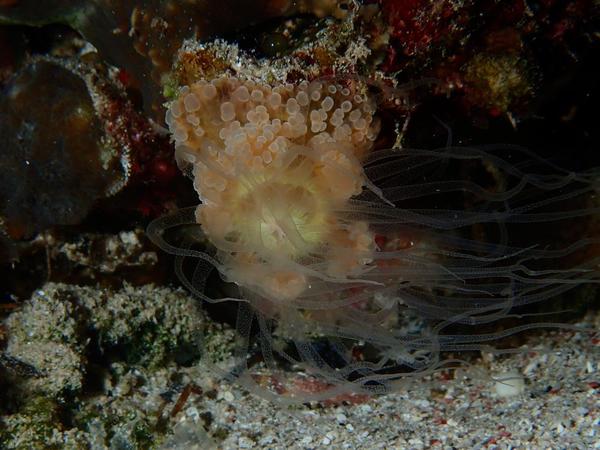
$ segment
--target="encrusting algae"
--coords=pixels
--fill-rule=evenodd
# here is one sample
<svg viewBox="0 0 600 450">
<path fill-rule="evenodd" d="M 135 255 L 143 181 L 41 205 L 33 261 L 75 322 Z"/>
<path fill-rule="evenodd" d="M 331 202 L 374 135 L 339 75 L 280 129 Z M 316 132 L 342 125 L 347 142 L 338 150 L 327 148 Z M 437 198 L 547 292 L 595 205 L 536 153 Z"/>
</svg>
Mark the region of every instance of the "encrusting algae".
<svg viewBox="0 0 600 450">
<path fill-rule="evenodd" d="M 283 300 L 296 298 L 310 287 L 310 277 L 342 279 L 358 276 L 369 267 L 375 247 L 374 236 L 364 221 L 341 222 L 335 212 L 345 208 L 350 198 L 360 193 L 367 182 L 362 164 L 377 135 L 379 124 L 374 118 L 375 105 L 357 81 L 340 84 L 327 81 L 302 82 L 297 85 L 287 84 L 270 85 L 229 76 L 222 76 L 209 82 L 202 80 L 181 89 L 178 98 L 170 104 L 166 119 L 176 145 L 178 165 L 192 169 L 195 187 L 202 201 L 196 211 L 196 217 L 210 241 L 219 251 L 218 258 L 228 279 L 272 298 Z M 323 270 L 309 268 L 308 262 L 318 254 L 323 256 Z"/>
</svg>

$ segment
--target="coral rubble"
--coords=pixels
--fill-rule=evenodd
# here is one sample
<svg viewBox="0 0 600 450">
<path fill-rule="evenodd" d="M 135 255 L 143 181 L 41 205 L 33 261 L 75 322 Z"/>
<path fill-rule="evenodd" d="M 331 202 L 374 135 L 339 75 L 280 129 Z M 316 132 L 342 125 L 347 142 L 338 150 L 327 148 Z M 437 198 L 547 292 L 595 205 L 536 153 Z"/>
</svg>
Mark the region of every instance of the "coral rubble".
<svg viewBox="0 0 600 450">
<path fill-rule="evenodd" d="M 0 425 L 0 447 L 8 449 L 80 448 L 90 445 L 108 446 L 125 445 L 142 448 L 157 444 L 164 437 L 156 418 L 163 402 L 160 393 L 169 390 L 169 376 L 175 376 L 177 371 L 196 363 L 200 355 L 198 340 L 206 321 L 193 299 L 183 292 L 149 286 L 135 288 L 128 286 L 118 291 L 111 291 L 51 283 L 38 290 L 21 310 L 11 315 L 6 324 L 9 335 L 3 354 L 35 367 L 35 373 L 24 376 L 7 370 L 3 375 L 14 383 L 12 390 L 2 394 L 2 417 Z M 157 384 L 149 399 L 142 384 L 142 379 Z M 209 332 L 206 336 L 209 347 L 213 346 Z"/>
</svg>

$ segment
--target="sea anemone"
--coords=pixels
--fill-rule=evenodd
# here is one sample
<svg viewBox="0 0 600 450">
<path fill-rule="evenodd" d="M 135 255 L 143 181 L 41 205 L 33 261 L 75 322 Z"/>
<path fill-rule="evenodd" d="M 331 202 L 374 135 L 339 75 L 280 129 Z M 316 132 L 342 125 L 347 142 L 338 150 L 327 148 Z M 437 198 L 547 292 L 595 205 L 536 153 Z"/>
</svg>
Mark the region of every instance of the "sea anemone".
<svg viewBox="0 0 600 450">
<path fill-rule="evenodd" d="M 365 83 L 355 80 L 302 82 L 298 84 L 273 84 L 227 76 L 183 86 L 165 118 L 174 139 L 178 164 L 192 176 L 202 204 L 158 220 L 149 226 L 149 236 L 162 248 L 181 257 L 196 257 L 200 263 L 191 280 L 180 270 L 184 283 L 205 302 L 241 301 L 238 327 L 250 347 L 250 335 L 258 336 L 264 369 L 273 378 L 283 366 L 301 369 L 328 388 L 309 393 L 279 379 L 275 384 L 294 401 L 318 400 L 345 392 L 383 392 L 398 386 L 403 380 L 440 370 L 454 363 L 443 360 L 442 352 L 487 349 L 500 338 L 534 327 L 560 326 L 556 323 L 524 323 L 484 332 L 486 324 L 510 318 L 518 307 L 548 300 L 585 283 L 598 283 L 600 258 L 588 251 L 599 239 L 583 238 L 562 246 L 546 245 L 534 224 L 567 224 L 569 219 L 599 212 L 585 200 L 598 189 L 599 180 L 597 172 L 576 173 L 565 171 L 522 148 L 503 146 L 480 148 L 450 147 L 438 150 L 372 149 L 379 130 L 375 104 Z M 201 249 L 175 247 L 164 238 L 166 229 L 190 223 L 199 225 L 207 244 Z M 213 299 L 204 290 L 211 268 L 216 268 L 224 280 L 238 285 L 239 295 Z M 255 388 L 256 370 L 247 372 L 243 356 L 233 373 L 251 389 Z M 457 325 L 474 328 L 470 333 L 455 331 Z M 368 349 L 369 356 L 357 356 L 356 348 Z"/>
<path fill-rule="evenodd" d="M 361 163 L 377 134 L 377 122 L 373 120 L 374 104 L 355 86 L 319 82 L 270 86 L 227 76 L 210 81 L 200 81 L 184 89 L 170 107 L 165 119 L 175 140 L 177 160 L 182 168 L 189 167 L 193 175 L 195 187 L 202 201 L 196 210 L 196 219 L 210 241 L 218 250 L 219 269 L 228 279 L 276 302 L 295 300 L 311 291 L 316 293 L 330 282 L 348 282 L 369 269 L 375 247 L 374 237 L 365 222 L 340 217 L 336 212 L 347 209 L 350 198 L 360 194 L 366 181 Z"/>
</svg>

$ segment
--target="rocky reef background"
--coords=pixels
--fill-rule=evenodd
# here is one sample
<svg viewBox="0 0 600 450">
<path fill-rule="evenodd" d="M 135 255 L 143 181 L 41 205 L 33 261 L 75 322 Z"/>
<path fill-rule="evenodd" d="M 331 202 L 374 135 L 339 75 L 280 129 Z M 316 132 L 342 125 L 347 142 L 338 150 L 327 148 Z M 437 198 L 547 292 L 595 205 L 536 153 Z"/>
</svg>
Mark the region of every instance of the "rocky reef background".
<svg viewBox="0 0 600 450">
<path fill-rule="evenodd" d="M 195 445 L 284 446 L 283 441 L 262 442 L 260 436 L 243 435 L 246 443 L 231 438 L 237 397 L 209 375 L 202 359 L 227 360 L 236 336 L 225 308 L 203 312 L 195 299 L 179 288 L 171 259 L 150 244 L 143 231 L 152 218 L 198 202 L 190 181 L 178 171 L 164 126 L 164 101 L 172 97 L 178 85 L 243 67 L 292 83 L 307 78 L 350 76 L 365 79 L 378 99 L 382 131 L 376 146 L 434 148 L 448 145 L 519 144 L 573 171 L 600 165 L 598 124 L 600 39 L 598 2 L 588 1 L 353 0 L 153 1 L 47 1 L 42 9 L 35 0 L 0 0 L 0 311 L 0 448 L 190 448 Z M 559 301 L 569 305 L 575 320 L 583 320 L 598 307 L 598 291 L 583 287 Z M 598 219 L 582 219 L 569 229 L 548 231 L 547 241 L 598 232 Z M 580 382 L 598 398 L 597 371 L 586 368 Z M 368 399 L 349 397 L 318 408 L 363 403 Z M 201 409 L 205 400 L 220 412 Z M 336 419 L 347 430 L 347 419 Z"/>
</svg>

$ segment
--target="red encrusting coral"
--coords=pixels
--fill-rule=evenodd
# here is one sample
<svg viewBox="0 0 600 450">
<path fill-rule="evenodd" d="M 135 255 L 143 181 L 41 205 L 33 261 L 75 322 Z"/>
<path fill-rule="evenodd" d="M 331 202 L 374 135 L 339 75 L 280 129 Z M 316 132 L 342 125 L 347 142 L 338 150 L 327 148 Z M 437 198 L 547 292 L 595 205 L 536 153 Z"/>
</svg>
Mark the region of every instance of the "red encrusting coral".
<svg viewBox="0 0 600 450">
<path fill-rule="evenodd" d="M 160 131 L 158 126 L 154 124 L 144 115 L 125 97 L 113 97 L 108 100 L 100 110 L 101 116 L 108 132 L 129 155 L 130 162 L 129 169 L 128 190 L 135 191 L 139 189 L 140 193 L 134 203 L 134 208 L 147 217 L 156 217 L 165 211 L 165 206 L 175 201 L 178 195 L 175 187 L 180 176 L 180 173 L 172 157 L 172 148 L 168 136 Z M 129 77 L 121 70 L 118 76 L 119 81 L 129 81 Z"/>
<path fill-rule="evenodd" d="M 383 16 L 388 24 L 392 44 L 390 49 L 393 53 L 388 56 L 388 64 L 399 57 L 395 54 L 399 49 L 402 57 L 407 57 L 421 59 L 435 46 L 439 46 L 441 41 L 449 41 L 461 33 L 464 28 L 461 15 L 470 2 L 445 0 L 428 1 L 424 0 L 408 0 L 404 1 L 390 0 L 379 0 Z"/>
</svg>

